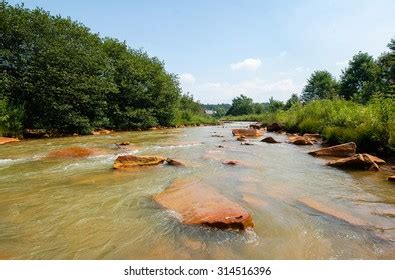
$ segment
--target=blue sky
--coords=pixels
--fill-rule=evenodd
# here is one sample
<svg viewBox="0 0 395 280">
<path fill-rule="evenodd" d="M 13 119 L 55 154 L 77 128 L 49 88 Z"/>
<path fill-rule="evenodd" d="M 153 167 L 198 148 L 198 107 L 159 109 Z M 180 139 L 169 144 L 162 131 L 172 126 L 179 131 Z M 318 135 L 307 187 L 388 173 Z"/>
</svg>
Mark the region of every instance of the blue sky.
<svg viewBox="0 0 395 280">
<path fill-rule="evenodd" d="M 340 75 L 348 60 L 359 51 L 367 52 L 375 57 L 387 50 L 386 46 L 391 38 L 395 38 L 395 1 L 366 1 L 362 0 L 324 1 L 305 0 L 307 1 L 217 0 L 183 1 L 179 0 L 110 1 L 76 0 L 61 1 L 51 0 L 26 0 L 24 1 L 9 1 L 10 5 L 23 2 L 27 8 L 41 7 L 52 13 L 70 17 L 81 22 L 102 36 L 115 37 L 126 42 L 133 48 L 141 48 L 164 61 L 169 72 L 178 74 L 184 91 L 188 91 L 203 103 L 231 102 L 232 98 L 242 93 L 251 97 L 258 102 L 266 102 L 271 96 L 279 100 L 286 100 L 293 93 L 300 93 L 307 79 L 314 70 L 329 70 L 336 78 Z"/>
</svg>

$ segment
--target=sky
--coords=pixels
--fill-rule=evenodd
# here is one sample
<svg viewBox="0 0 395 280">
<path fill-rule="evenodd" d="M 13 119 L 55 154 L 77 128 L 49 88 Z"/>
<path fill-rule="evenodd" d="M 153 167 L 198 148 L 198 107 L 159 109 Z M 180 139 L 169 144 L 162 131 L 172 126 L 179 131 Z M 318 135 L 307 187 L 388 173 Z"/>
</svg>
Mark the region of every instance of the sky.
<svg viewBox="0 0 395 280">
<path fill-rule="evenodd" d="M 395 0 L 389 0 L 346 0 L 332 1 L 298 0 L 268 1 L 258 0 L 201 0 L 197 1 L 173 0 L 128 0 L 97 1 L 89 0 L 35 0 L 15 1 L 9 0 L 10 5 L 24 3 L 25 7 L 31 8 L 40 7 L 54 14 L 69 17 L 82 23 L 103 37 L 114 37 L 126 42 L 132 48 L 141 49 L 165 62 L 167 71 L 178 75 L 183 91 L 188 92 L 203 103 L 230 103 L 234 97 L 243 94 L 253 98 L 257 102 L 267 102 L 269 98 L 285 101 L 294 93 L 300 94 L 309 76 L 316 70 L 329 70 L 337 79 L 350 60 L 358 51 L 367 52 L 375 57 L 388 50 L 387 45 L 391 39 L 395 37 Z"/>
</svg>

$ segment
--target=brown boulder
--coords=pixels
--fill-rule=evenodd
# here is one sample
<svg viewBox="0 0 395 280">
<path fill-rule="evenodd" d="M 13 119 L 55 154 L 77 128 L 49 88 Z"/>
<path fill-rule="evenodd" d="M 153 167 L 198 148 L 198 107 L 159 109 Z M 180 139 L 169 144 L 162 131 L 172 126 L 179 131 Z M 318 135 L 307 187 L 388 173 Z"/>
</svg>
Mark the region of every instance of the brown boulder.
<svg viewBox="0 0 395 280">
<path fill-rule="evenodd" d="M 233 136 L 237 136 L 254 137 L 258 137 L 263 135 L 263 130 L 253 129 L 249 128 L 251 129 L 233 129 L 232 132 Z"/>
<path fill-rule="evenodd" d="M 240 162 L 236 160 L 226 160 L 222 162 L 224 163 L 223 164 L 227 165 L 231 165 L 232 166 L 240 164 Z"/>
<path fill-rule="evenodd" d="M 240 229 L 252 228 L 254 226 L 251 215 L 239 205 L 231 201 L 219 193 L 212 187 L 199 181 L 185 181 L 177 180 L 168 188 L 164 191 L 152 197 L 157 203 L 166 208 L 174 211 L 180 215 L 178 217 L 182 223 L 190 225 L 200 225 L 220 228 L 223 229 L 227 228 Z"/>
<path fill-rule="evenodd" d="M 159 156 L 142 156 L 128 155 L 124 155 L 122 156 L 118 156 L 113 165 L 114 170 L 115 169 L 132 169 L 138 167 L 157 165 L 165 162 L 166 158 Z"/>
<path fill-rule="evenodd" d="M 246 141 L 246 137 L 245 136 L 241 136 L 236 139 L 238 141 Z"/>
<path fill-rule="evenodd" d="M 48 133 L 47 133 L 46 129 L 24 129 L 23 132 L 23 137 L 26 138 L 45 138 L 49 137 Z"/>
<path fill-rule="evenodd" d="M 274 139 L 275 138 L 268 136 L 270 137 L 267 137 L 261 140 L 261 142 L 270 143 L 281 143 L 277 141 Z"/>
<path fill-rule="evenodd" d="M 353 141 L 348 143 L 324 148 L 315 151 L 309 152 L 310 155 L 319 156 L 330 156 L 345 157 L 349 157 L 354 155 L 356 150 L 356 145 Z"/>
<path fill-rule="evenodd" d="M 99 150 L 90 148 L 80 147 L 68 147 L 70 148 L 65 148 L 61 150 L 53 151 L 47 154 L 47 158 L 85 158 L 91 156 L 102 154 L 103 153 Z"/>
<path fill-rule="evenodd" d="M 166 160 L 167 164 L 174 166 L 185 166 L 185 164 L 181 161 L 169 158 Z"/>
<path fill-rule="evenodd" d="M 268 132 L 277 132 L 283 130 L 284 126 L 282 124 L 278 123 L 271 123 L 273 124 L 268 124 L 266 127 Z"/>
<path fill-rule="evenodd" d="M 390 176 L 388 177 L 388 181 L 392 181 L 395 182 L 395 175 Z"/>
<path fill-rule="evenodd" d="M 9 143 L 21 141 L 19 139 L 8 137 L 0 137 L 0 145 Z"/>
<path fill-rule="evenodd" d="M 117 146 L 125 146 L 130 145 L 130 142 L 126 141 L 124 141 L 122 142 L 116 143 Z"/>
<path fill-rule="evenodd" d="M 351 168 L 362 169 L 368 169 L 372 171 L 376 171 L 380 169 L 379 168 L 378 165 L 386 163 L 385 162 L 385 161 L 377 157 L 367 154 L 355 154 L 353 156 L 330 161 L 326 164 L 330 166 Z"/>
<path fill-rule="evenodd" d="M 290 143 L 297 145 L 313 145 L 313 142 L 307 138 L 302 136 L 297 135 L 295 136 L 289 136 L 289 139 Z"/>
<path fill-rule="evenodd" d="M 307 133 L 303 134 L 304 135 L 302 136 L 306 138 L 313 142 L 317 142 L 321 140 L 321 138 L 320 134 L 315 134 Z"/>
</svg>

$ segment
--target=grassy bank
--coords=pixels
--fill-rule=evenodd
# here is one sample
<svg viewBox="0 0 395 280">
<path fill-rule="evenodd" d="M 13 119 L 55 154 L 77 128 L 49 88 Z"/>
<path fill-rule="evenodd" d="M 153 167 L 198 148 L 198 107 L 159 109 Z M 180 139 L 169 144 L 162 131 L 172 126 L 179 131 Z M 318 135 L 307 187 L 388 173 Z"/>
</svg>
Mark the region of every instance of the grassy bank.
<svg viewBox="0 0 395 280">
<path fill-rule="evenodd" d="M 276 112 L 268 112 L 261 114 L 256 114 L 240 116 L 225 117 L 224 120 L 254 121 L 258 121 L 266 123 L 275 122 L 280 122 L 284 124 L 287 131 L 291 132 L 306 133 L 320 133 L 326 141 L 332 144 L 344 143 L 352 141 L 356 143 L 359 151 L 377 152 L 383 154 L 393 153 L 395 149 L 395 107 L 393 99 L 375 98 L 368 104 L 364 105 L 349 101 L 337 99 L 338 100 L 319 100 L 313 101 L 305 105 L 297 104 L 286 111 L 280 110 Z"/>
</svg>

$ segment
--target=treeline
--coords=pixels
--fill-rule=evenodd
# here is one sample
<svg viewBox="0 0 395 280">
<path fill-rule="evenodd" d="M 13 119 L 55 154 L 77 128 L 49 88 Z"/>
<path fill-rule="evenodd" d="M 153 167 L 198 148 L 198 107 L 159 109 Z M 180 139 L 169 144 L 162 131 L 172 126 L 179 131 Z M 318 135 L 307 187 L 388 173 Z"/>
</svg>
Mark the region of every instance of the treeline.
<svg viewBox="0 0 395 280">
<path fill-rule="evenodd" d="M 382 54 L 377 60 L 366 53 L 358 53 L 350 60 L 348 65 L 343 71 L 338 81 L 327 71 L 315 71 L 310 77 L 300 95 L 293 94 L 287 102 L 278 101 L 271 98 L 268 103 L 254 103 L 252 99 L 242 95 L 233 99 L 231 107 L 227 112 L 226 119 L 259 121 L 266 122 L 282 122 L 288 131 L 306 133 L 320 133 L 329 143 L 342 143 L 352 141 L 356 142 L 361 151 L 372 151 L 382 153 L 393 153 L 395 146 L 395 41 L 393 38 L 388 45 L 389 51 Z"/>
<path fill-rule="evenodd" d="M 87 134 L 98 128 L 105 128 L 125 130 L 139 128 L 143 129 L 155 126 L 172 126 L 213 121 L 204 116 L 201 104 L 195 102 L 191 96 L 183 95 L 176 75 L 166 72 L 163 62 L 154 57 L 149 57 L 144 51 L 131 49 L 123 42 L 110 38 L 102 38 L 92 32 L 82 24 L 59 16 L 54 16 L 40 9 L 29 10 L 21 6 L 12 6 L 3 1 L 0 6 L 0 131 L 4 134 L 18 134 L 25 128 L 42 128 L 55 133 L 75 133 Z"/>
</svg>

